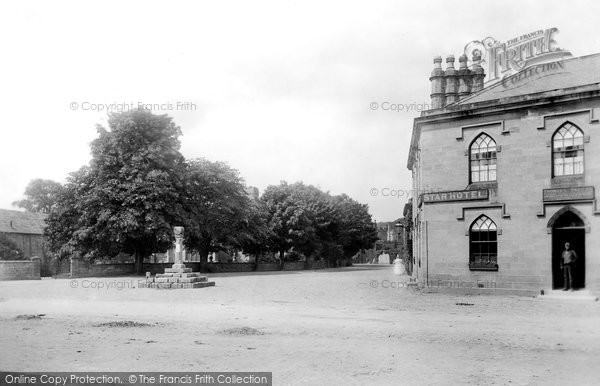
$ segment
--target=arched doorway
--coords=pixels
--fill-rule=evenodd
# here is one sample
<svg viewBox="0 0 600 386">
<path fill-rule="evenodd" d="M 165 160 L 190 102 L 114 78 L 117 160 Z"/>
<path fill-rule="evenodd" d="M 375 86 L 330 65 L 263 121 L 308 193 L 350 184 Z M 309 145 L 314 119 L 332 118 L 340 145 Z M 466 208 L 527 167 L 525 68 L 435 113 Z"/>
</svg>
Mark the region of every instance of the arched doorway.
<svg viewBox="0 0 600 386">
<path fill-rule="evenodd" d="M 578 257 L 573 269 L 573 287 L 576 289 L 585 288 L 585 224 L 581 217 L 569 209 L 561 213 L 557 213 L 558 217 L 556 217 L 552 225 L 552 258 L 553 288 L 556 289 L 564 288 L 564 273 L 561 267 L 562 252 L 565 250 L 565 243 L 569 243 L 572 250 L 575 251 Z"/>
</svg>

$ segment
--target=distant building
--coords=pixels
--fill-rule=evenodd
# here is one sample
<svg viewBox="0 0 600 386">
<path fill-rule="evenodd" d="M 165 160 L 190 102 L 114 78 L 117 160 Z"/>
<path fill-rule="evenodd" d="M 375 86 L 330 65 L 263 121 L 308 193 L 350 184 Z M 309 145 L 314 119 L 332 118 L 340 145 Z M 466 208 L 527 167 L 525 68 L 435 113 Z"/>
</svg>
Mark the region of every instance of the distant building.
<svg viewBox="0 0 600 386">
<path fill-rule="evenodd" d="M 397 225 L 398 221 L 394 221 L 390 222 L 384 222 L 377 224 L 377 234 L 380 241 L 390 242 L 394 242 L 398 241 L 399 233 L 398 235 L 399 230 L 397 229 Z"/>
<path fill-rule="evenodd" d="M 50 276 L 50 270 L 48 258 L 46 255 L 44 246 L 45 240 L 43 235 L 45 224 L 45 215 L 12 210 L 0 209 L 0 234 L 2 234 L 15 243 L 23 254 L 23 259 L 29 259 L 33 257 L 39 257 L 41 261 L 42 276 Z"/>
<path fill-rule="evenodd" d="M 407 271 L 412 267 L 412 255 L 409 249 L 409 243 L 411 238 L 410 231 L 408 227 L 408 221 L 403 218 L 389 222 L 385 222 L 375 223 L 376 227 L 378 238 L 370 249 L 361 249 L 353 258 L 354 263 L 370 263 L 378 261 L 378 256 L 383 253 L 387 253 L 391 257 L 390 263 L 395 257 L 400 257 L 405 263 Z"/>
<path fill-rule="evenodd" d="M 249 186 L 245 188 L 247 196 L 254 200 L 258 200 L 259 198 L 259 190 L 257 187 Z"/>
</svg>

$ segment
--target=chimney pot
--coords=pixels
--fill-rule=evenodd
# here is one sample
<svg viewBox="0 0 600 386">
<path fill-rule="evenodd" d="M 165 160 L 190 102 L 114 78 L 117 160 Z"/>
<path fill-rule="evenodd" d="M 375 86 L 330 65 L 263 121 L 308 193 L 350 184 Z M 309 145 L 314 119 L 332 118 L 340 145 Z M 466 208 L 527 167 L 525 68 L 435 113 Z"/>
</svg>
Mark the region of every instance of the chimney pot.
<svg viewBox="0 0 600 386">
<path fill-rule="evenodd" d="M 472 79 L 472 92 L 474 93 L 479 91 L 483 89 L 485 74 L 484 70 L 481 66 L 481 57 L 480 53 L 476 52 L 473 54 Z"/>
<path fill-rule="evenodd" d="M 430 77 L 431 85 L 431 99 L 432 109 L 437 109 L 445 107 L 445 86 L 444 71 L 441 66 L 442 59 L 440 55 L 433 58 L 434 67 Z"/>
<path fill-rule="evenodd" d="M 461 55 L 459 58 L 459 62 L 460 64 L 458 74 L 459 72 L 459 84 L 458 95 L 460 99 L 470 95 L 471 91 L 472 83 L 472 71 L 468 69 L 467 64 L 467 60 L 468 60 L 466 55 Z"/>
<path fill-rule="evenodd" d="M 468 59 L 466 55 L 465 56 L 464 54 L 459 57 L 459 65 L 460 63 L 459 69 L 466 69 L 467 67 L 467 63 Z"/>
<path fill-rule="evenodd" d="M 455 59 L 454 55 L 448 55 L 446 59 L 447 67 L 445 73 L 445 79 L 446 83 L 445 92 L 445 104 L 448 105 L 453 103 L 458 100 L 458 91 L 459 87 L 458 82 L 458 72 L 454 67 L 454 63 Z"/>
</svg>

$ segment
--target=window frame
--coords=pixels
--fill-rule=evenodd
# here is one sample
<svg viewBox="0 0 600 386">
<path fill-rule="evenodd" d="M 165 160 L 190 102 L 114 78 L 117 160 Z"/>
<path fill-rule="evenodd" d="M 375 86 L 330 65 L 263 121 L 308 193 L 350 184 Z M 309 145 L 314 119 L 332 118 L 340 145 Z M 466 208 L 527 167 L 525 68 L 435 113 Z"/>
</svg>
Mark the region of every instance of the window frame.
<svg viewBox="0 0 600 386">
<path fill-rule="evenodd" d="M 468 148 L 468 163 L 469 185 L 474 184 L 482 184 L 497 183 L 498 179 L 498 145 L 495 139 L 490 135 L 485 132 L 480 132 L 471 142 Z M 495 160 L 495 177 L 492 181 L 489 177 L 490 172 L 489 163 L 487 166 L 487 180 L 482 181 L 480 178 L 477 182 L 473 180 L 473 162 L 478 160 L 479 166 L 483 158 L 477 160 L 473 159 L 473 155 L 472 151 L 474 146 L 482 137 L 487 137 L 493 142 L 494 146 L 494 156 L 489 158 L 484 159 L 491 160 Z M 478 170 L 479 178 L 481 175 L 481 169 Z M 478 145 L 478 150 L 482 147 Z M 491 146 L 487 146 L 488 150 Z M 481 152 L 477 153 L 481 155 Z"/>
<path fill-rule="evenodd" d="M 583 176 L 585 173 L 585 134 L 581 128 L 570 121 L 566 121 L 555 130 L 550 140 L 551 154 L 551 174 L 552 178 L 565 178 Z M 567 159 L 566 154 L 573 151 L 577 152 L 581 151 L 581 156 L 582 172 L 578 173 L 564 174 L 565 163 L 563 161 L 563 174 L 556 174 L 555 154 L 562 153 L 563 157 L 562 158 L 563 160 Z M 566 149 L 566 147 L 558 148 L 564 150 L 555 150 L 555 139 L 559 132 L 568 126 L 574 127 L 576 131 L 581 133 L 581 145 L 573 145 L 574 149 Z M 573 143 L 574 143 L 576 136 L 574 136 L 568 139 L 573 139 Z M 563 145 L 565 139 L 564 134 L 562 137 Z"/>
<path fill-rule="evenodd" d="M 498 271 L 498 237 L 499 233 L 497 225 L 491 218 L 484 214 L 482 214 L 475 219 L 470 225 L 468 230 L 469 242 L 469 269 L 473 271 Z M 487 263 L 482 263 L 482 246 L 485 246 L 488 252 L 486 253 Z M 484 241 L 480 236 L 478 240 L 474 240 L 474 233 L 478 233 L 480 235 L 484 233 L 486 234 L 486 238 Z M 481 225 L 487 225 L 486 231 L 482 229 Z M 495 253 L 489 252 L 492 245 Z M 473 230 L 475 226 L 478 226 L 477 230 Z M 493 234 L 493 240 L 491 239 L 490 234 Z M 474 255 L 479 255 L 478 260 Z M 478 249 L 479 253 L 474 250 Z"/>
</svg>

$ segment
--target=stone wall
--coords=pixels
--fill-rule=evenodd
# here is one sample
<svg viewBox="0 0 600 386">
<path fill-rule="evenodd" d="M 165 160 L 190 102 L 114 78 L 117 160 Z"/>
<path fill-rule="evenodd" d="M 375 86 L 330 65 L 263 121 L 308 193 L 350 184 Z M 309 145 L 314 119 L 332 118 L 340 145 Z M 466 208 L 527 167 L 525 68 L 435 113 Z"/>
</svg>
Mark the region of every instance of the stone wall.
<svg viewBox="0 0 600 386">
<path fill-rule="evenodd" d="M 134 263 L 114 263 L 92 264 L 84 259 L 75 257 L 71 259 L 71 278 L 135 275 L 135 267 Z M 278 263 L 261 263 L 257 266 L 253 263 L 205 263 L 203 268 L 200 262 L 185 262 L 186 267 L 191 268 L 195 272 L 204 272 L 208 273 L 225 272 L 241 272 L 262 271 L 279 271 L 281 267 Z M 309 265 L 304 262 L 285 262 L 283 270 L 288 271 L 310 269 L 320 269 L 325 268 L 324 262 L 314 262 Z M 143 268 L 143 272 L 149 272 L 153 275 L 160 273 L 164 273 L 164 268 L 171 268 L 172 263 L 144 263 Z"/>
<path fill-rule="evenodd" d="M 280 264 L 278 263 L 260 263 L 257 267 L 256 271 L 275 271 L 280 270 Z"/>
<path fill-rule="evenodd" d="M 205 272 L 211 273 L 220 272 L 247 272 L 254 271 L 257 265 L 253 263 L 220 263 L 209 263 L 205 264 Z M 189 263 L 186 263 L 187 267 Z"/>
<path fill-rule="evenodd" d="M 306 264 L 304 261 L 301 261 L 297 262 L 285 262 L 283 268 L 283 270 L 287 271 L 296 270 L 303 270 L 306 268 Z"/>
<path fill-rule="evenodd" d="M 30 260 L 0 260 L 0 280 L 40 280 L 41 276 L 40 277 L 41 262 L 39 258 L 35 257 Z"/>
<path fill-rule="evenodd" d="M 326 268 L 325 262 L 321 260 L 319 261 L 314 261 L 310 259 L 307 262 L 306 268 L 309 269 L 322 269 Z"/>
<path fill-rule="evenodd" d="M 88 260 L 78 257 L 71 257 L 71 278 L 92 277 L 117 276 L 124 275 L 129 275 L 135 273 L 135 267 L 134 263 L 125 263 L 103 264 L 91 264 Z"/>
<path fill-rule="evenodd" d="M 45 242 L 43 235 L 39 234 L 4 233 L 5 236 L 17 244 L 19 248 L 23 253 L 23 258 L 28 259 L 39 256 L 41 265 L 41 276 L 51 276 L 52 272 L 51 259 L 46 254 L 44 246 Z"/>
</svg>

